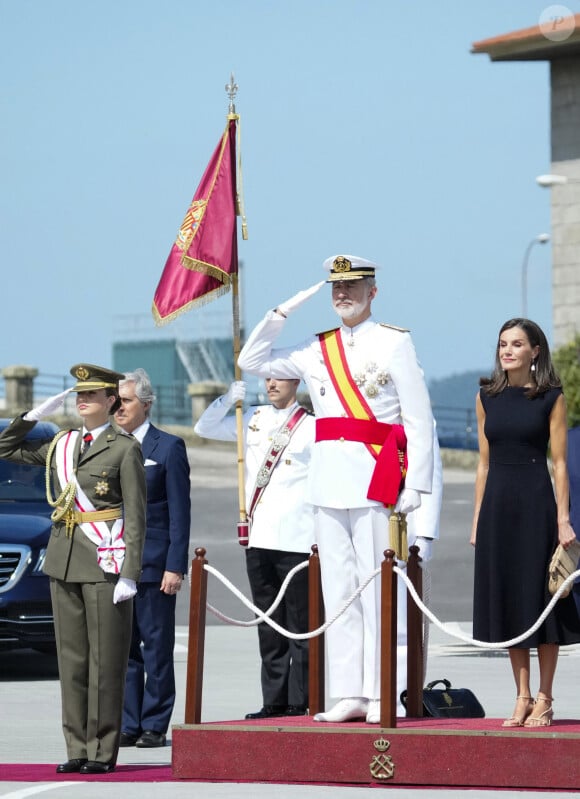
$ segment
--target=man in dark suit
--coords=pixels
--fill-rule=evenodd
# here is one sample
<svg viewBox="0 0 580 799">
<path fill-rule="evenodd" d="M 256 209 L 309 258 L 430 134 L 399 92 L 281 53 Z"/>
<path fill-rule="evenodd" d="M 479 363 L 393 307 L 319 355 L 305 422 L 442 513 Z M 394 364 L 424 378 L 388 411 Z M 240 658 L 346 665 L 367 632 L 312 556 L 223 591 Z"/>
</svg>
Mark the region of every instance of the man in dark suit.
<svg viewBox="0 0 580 799">
<path fill-rule="evenodd" d="M 149 377 L 142 368 L 126 374 L 119 387 L 121 405 L 115 415 L 115 421 L 126 433 L 130 433 L 141 443 L 147 486 L 147 521 L 141 580 L 134 600 L 133 631 L 125 689 L 121 741 L 120 746 L 155 747 L 164 746 L 175 700 L 174 651 L 176 595 L 188 570 L 188 551 L 190 531 L 190 477 L 189 464 L 183 439 L 160 430 L 151 424 L 148 417 L 155 398 Z"/>
<path fill-rule="evenodd" d="M 580 425 L 568 430 L 567 465 L 568 469 L 569 481 L 570 515 L 570 522 L 577 538 L 580 538 Z M 580 581 L 576 581 L 573 585 L 573 595 L 578 612 L 580 613 Z"/>
</svg>

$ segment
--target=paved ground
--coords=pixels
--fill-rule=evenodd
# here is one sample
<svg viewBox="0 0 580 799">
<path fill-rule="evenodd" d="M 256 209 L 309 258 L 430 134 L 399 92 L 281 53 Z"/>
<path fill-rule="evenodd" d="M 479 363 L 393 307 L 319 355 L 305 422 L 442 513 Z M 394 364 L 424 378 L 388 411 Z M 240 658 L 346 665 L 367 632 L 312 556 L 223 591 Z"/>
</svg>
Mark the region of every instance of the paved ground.
<svg viewBox="0 0 580 799">
<path fill-rule="evenodd" d="M 2 782 L 2 763 L 57 763 L 66 758 L 60 725 L 60 699 L 55 659 L 28 651 L 0 653 L 0 798 L 23 799 L 40 793 L 53 798 L 104 799 L 122 794 L 125 799 L 141 799 L 144 793 L 171 799 L 219 799 L 259 799 L 275 795 L 280 799 L 343 799 L 360 799 L 368 794 L 369 788 L 254 784 L 162 783 L 155 784 L 86 782 L 64 783 L 57 781 L 46 783 Z M 261 706 L 256 630 L 211 623 L 207 630 L 202 721 L 238 719 Z M 469 687 L 477 694 L 489 718 L 502 718 L 511 713 L 514 692 L 508 659 L 504 653 L 478 650 L 431 626 L 427 681 L 447 677 L 455 687 Z M 470 628 L 465 616 L 451 616 L 457 591 L 455 575 L 459 569 L 468 584 L 472 559 L 469 547 L 465 545 L 465 521 L 469 518 L 472 475 L 448 469 L 445 476 L 445 518 L 446 540 L 438 544 L 441 561 L 433 571 L 434 582 L 445 582 L 447 590 L 437 590 L 440 619 L 461 618 L 448 628 L 469 634 Z M 210 483 L 223 481 L 221 456 L 207 451 L 194 457 L 207 463 L 195 473 L 206 475 L 195 479 L 192 495 L 209 544 L 213 549 L 212 563 L 220 569 L 218 553 L 226 551 L 224 572 L 230 576 L 240 568 L 239 546 L 231 544 L 230 532 L 222 539 L 215 534 L 217 505 L 212 508 L 202 498 Z M 555 718 L 580 718 L 580 692 L 577 687 L 580 670 L 580 646 L 562 649 L 555 687 Z M 183 723 L 187 645 L 187 626 L 179 623 L 175 655 L 178 695 L 172 723 Z M 162 749 L 140 750 L 135 748 L 121 749 L 119 764 L 171 764 L 171 744 Z M 397 799 L 425 798 L 434 791 L 389 787 L 389 797 Z M 522 796 L 521 792 L 469 790 L 470 799 Z M 445 789 L 437 794 L 452 797 L 466 792 Z M 185 591 L 181 601 L 181 615 L 185 617 L 188 597 Z M 232 614 L 247 618 L 238 603 Z M 559 796 L 563 794 L 537 792 L 538 797 Z M 226 513 L 231 513 L 231 496 L 225 501 Z M 537 675 L 537 662 L 533 661 L 533 672 Z M 197 532 L 191 543 L 199 544 Z"/>
</svg>

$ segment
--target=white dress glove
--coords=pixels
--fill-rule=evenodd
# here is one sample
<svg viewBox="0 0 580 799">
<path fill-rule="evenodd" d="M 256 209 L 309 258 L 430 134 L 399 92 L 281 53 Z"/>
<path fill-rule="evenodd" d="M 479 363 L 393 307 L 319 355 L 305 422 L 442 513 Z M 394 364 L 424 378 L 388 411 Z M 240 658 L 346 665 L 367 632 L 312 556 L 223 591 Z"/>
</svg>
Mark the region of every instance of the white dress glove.
<svg viewBox="0 0 580 799">
<path fill-rule="evenodd" d="M 320 290 L 321 287 L 325 285 L 326 281 L 322 281 L 307 289 L 299 292 L 291 298 L 277 306 L 276 310 L 284 316 L 287 316 L 294 311 L 301 305 Z"/>
<path fill-rule="evenodd" d="M 36 407 L 25 414 L 23 418 L 27 421 L 39 421 L 40 419 L 53 413 L 63 405 L 66 397 L 72 390 L 72 388 L 70 388 L 54 396 L 49 398 Z"/>
<path fill-rule="evenodd" d="M 408 488 L 404 488 L 401 492 L 396 503 L 394 510 L 396 512 L 407 514 L 421 506 L 421 499 L 420 492 L 414 489 Z"/>
<path fill-rule="evenodd" d="M 120 577 L 114 589 L 113 599 L 113 603 L 116 604 L 131 598 L 136 595 L 137 591 L 136 582 L 128 578 Z"/>
<path fill-rule="evenodd" d="M 424 564 L 431 560 L 432 556 L 433 544 L 433 539 L 420 537 L 417 537 L 413 544 L 419 547 L 419 556 L 422 560 Z"/>
<path fill-rule="evenodd" d="M 223 397 L 223 401 L 229 408 L 237 402 L 244 400 L 246 393 L 246 383 L 243 381 L 233 381 L 231 384 L 227 392 Z"/>
</svg>

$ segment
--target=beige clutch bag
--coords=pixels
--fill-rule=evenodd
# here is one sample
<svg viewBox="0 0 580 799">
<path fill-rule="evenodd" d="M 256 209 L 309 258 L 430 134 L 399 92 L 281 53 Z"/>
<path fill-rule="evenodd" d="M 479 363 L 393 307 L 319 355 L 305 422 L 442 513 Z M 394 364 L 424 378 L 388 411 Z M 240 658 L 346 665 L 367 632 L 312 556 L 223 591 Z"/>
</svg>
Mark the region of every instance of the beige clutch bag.
<svg viewBox="0 0 580 799">
<path fill-rule="evenodd" d="M 580 541 L 576 540 L 565 550 L 560 543 L 555 551 L 548 568 L 548 587 L 551 594 L 554 595 L 569 575 L 577 570 L 580 557 Z M 568 596 L 572 589 L 574 583 L 570 582 L 560 598 Z"/>
</svg>

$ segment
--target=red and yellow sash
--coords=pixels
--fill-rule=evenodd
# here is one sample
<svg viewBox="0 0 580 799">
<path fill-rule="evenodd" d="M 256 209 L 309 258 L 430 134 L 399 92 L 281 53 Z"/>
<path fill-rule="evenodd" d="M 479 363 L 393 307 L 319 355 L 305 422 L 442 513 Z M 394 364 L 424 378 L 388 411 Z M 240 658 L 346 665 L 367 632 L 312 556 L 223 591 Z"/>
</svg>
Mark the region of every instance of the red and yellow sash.
<svg viewBox="0 0 580 799">
<path fill-rule="evenodd" d="M 367 497 L 391 506 L 395 503 L 406 473 L 406 438 L 403 426 L 398 424 L 392 425 L 378 422 L 353 378 L 348 365 L 339 329 L 335 329 L 319 334 L 323 358 L 333 384 L 347 417 L 329 417 L 316 419 L 316 441 L 329 440 L 348 440 L 364 443 L 376 462 Z"/>
</svg>

